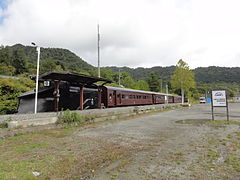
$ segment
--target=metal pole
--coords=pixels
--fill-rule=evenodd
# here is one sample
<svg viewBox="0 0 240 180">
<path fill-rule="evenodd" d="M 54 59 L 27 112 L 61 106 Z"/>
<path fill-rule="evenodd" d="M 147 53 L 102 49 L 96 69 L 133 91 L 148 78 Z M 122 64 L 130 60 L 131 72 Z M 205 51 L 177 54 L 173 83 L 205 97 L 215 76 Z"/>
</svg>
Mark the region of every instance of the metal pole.
<svg viewBox="0 0 240 180">
<path fill-rule="evenodd" d="M 37 68 L 36 83 L 35 98 L 35 105 L 34 114 L 37 114 L 37 105 L 38 91 L 38 84 L 39 72 L 39 68 L 40 54 L 40 48 L 38 45 L 36 48 L 38 54 L 37 57 Z"/>
<path fill-rule="evenodd" d="M 120 85 L 121 76 L 120 73 L 120 68 L 119 71 L 119 77 L 118 82 L 119 80 L 119 87 Z"/>
<path fill-rule="evenodd" d="M 168 84 L 166 84 L 166 94 L 168 94 Z M 167 102 L 166 102 L 168 105 L 168 95 L 167 98 Z"/>
<path fill-rule="evenodd" d="M 163 83 L 162 79 L 160 79 L 161 83 L 160 81 L 161 85 L 160 83 L 161 87 L 161 92 L 163 92 Z"/>
<path fill-rule="evenodd" d="M 212 96 L 213 92 L 211 92 L 211 103 L 212 117 L 212 121 L 214 121 L 214 113 L 213 100 L 213 94 Z"/>
<path fill-rule="evenodd" d="M 227 121 L 229 121 L 229 112 L 228 101 L 227 92 L 225 90 L 226 94 L 226 105 L 227 117 Z"/>
<path fill-rule="evenodd" d="M 99 27 L 99 23 L 97 27 L 98 35 L 98 76 L 100 79 L 100 36 Z"/>
</svg>

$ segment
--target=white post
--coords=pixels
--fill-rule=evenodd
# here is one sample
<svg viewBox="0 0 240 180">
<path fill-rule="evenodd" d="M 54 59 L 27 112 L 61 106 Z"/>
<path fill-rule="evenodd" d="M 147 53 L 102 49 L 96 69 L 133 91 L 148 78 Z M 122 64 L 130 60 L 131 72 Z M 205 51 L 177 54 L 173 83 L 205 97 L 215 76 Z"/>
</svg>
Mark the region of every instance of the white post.
<svg viewBox="0 0 240 180">
<path fill-rule="evenodd" d="M 38 54 L 37 57 L 37 68 L 36 83 L 35 98 L 35 105 L 34 114 L 37 114 L 37 105 L 38 91 L 38 84 L 39 72 L 39 68 L 40 54 L 40 48 L 38 45 L 36 48 Z"/>
<path fill-rule="evenodd" d="M 166 94 L 169 94 L 168 93 L 168 84 L 166 84 Z M 168 104 L 168 95 L 167 95 L 167 99 L 166 103 Z"/>
<path fill-rule="evenodd" d="M 184 104 L 184 92 L 183 88 L 181 88 L 182 100 L 182 104 Z"/>
<path fill-rule="evenodd" d="M 97 27 L 98 35 L 98 42 L 97 40 L 98 44 L 98 78 L 100 78 L 100 29 L 99 31 L 100 27 L 99 29 L 99 23 Z"/>
</svg>

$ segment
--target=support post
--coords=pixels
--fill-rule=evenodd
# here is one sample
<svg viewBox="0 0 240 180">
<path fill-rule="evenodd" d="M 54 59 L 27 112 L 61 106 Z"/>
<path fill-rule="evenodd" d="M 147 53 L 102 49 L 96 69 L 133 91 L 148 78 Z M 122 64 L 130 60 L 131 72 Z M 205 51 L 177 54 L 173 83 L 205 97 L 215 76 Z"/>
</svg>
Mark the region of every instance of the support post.
<svg viewBox="0 0 240 180">
<path fill-rule="evenodd" d="M 100 110 L 101 108 L 101 102 L 102 104 L 101 100 L 101 96 L 102 88 L 100 87 L 98 87 L 98 106 L 97 106 Z"/>
<path fill-rule="evenodd" d="M 226 109 L 227 117 L 227 121 L 229 121 L 229 112 L 228 101 L 227 92 L 226 94 Z"/>
<path fill-rule="evenodd" d="M 57 112 L 58 112 L 59 106 L 59 101 L 60 95 L 59 91 L 60 81 L 55 81 L 54 84 L 55 88 L 53 93 L 54 97 L 54 111 Z"/>
<path fill-rule="evenodd" d="M 83 85 L 80 85 L 80 102 L 79 109 L 82 110 L 83 110 L 84 106 L 83 108 L 83 98 L 84 100 L 83 95 Z"/>
</svg>

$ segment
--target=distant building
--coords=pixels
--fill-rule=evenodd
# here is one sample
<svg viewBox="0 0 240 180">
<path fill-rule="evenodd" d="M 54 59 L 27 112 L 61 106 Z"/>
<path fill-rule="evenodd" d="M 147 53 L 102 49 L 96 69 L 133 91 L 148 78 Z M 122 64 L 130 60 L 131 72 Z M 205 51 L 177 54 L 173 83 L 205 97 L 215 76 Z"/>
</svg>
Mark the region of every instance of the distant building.
<svg viewBox="0 0 240 180">
<path fill-rule="evenodd" d="M 233 98 L 233 102 L 240 102 L 240 93 L 239 91 L 238 95 L 234 96 Z"/>
</svg>

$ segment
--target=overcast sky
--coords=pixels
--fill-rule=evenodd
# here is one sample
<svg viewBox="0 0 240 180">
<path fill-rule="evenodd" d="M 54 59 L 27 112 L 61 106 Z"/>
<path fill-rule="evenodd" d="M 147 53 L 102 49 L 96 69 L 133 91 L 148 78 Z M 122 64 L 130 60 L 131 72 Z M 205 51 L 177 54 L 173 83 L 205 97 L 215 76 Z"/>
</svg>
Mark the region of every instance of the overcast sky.
<svg viewBox="0 0 240 180">
<path fill-rule="evenodd" d="M 188 63 L 191 68 L 211 66 L 223 66 L 232 67 L 239 66 L 240 54 L 240 0 L 0 0 L 0 44 L 5 45 L 13 45 L 17 43 L 29 45 L 32 41 L 43 47 L 55 47 L 66 48 L 72 51 L 94 66 L 97 66 L 97 24 L 100 23 L 101 42 L 101 66 L 122 66 L 139 67 L 166 66 L 175 65 L 180 58 Z"/>
</svg>

